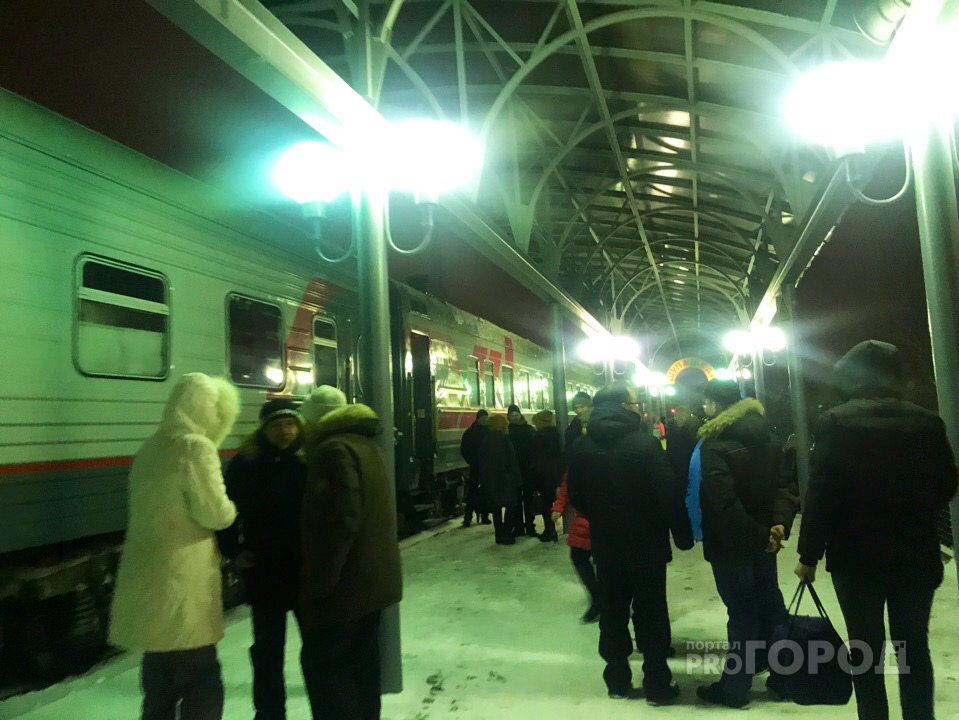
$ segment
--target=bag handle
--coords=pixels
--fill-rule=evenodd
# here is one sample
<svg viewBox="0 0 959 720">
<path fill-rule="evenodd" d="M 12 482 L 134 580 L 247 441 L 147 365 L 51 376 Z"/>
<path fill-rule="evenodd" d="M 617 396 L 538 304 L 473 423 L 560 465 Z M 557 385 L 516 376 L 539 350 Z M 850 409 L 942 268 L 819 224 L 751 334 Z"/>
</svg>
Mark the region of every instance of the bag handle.
<svg viewBox="0 0 959 720">
<path fill-rule="evenodd" d="M 788 612 L 791 617 L 797 615 L 801 604 L 804 592 L 807 587 L 818 611 L 821 617 L 830 620 L 813 584 L 801 579 L 798 587 L 789 606 Z"/>
</svg>

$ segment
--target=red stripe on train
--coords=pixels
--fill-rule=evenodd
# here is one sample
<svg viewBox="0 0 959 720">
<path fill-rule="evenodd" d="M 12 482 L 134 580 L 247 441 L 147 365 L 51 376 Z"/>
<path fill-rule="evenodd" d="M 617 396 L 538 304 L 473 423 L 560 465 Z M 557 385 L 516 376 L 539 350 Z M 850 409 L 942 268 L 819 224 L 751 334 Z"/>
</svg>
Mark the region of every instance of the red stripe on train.
<svg viewBox="0 0 959 720">
<path fill-rule="evenodd" d="M 46 461 L 0 465 L 0 476 L 18 475 L 111 467 L 118 467 L 132 465 L 133 456 L 122 456 L 56 461 Z M 231 457 L 237 453 L 237 449 L 219 450 L 220 457 Z"/>
</svg>

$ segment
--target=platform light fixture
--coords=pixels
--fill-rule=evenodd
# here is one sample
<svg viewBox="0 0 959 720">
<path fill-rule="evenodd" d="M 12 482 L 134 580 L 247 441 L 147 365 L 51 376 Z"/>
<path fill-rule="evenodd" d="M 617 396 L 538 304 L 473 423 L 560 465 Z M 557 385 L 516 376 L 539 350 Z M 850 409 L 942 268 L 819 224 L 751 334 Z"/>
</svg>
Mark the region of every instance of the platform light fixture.
<svg viewBox="0 0 959 720">
<path fill-rule="evenodd" d="M 763 327 L 755 327 L 748 330 L 734 330 L 727 333 L 724 339 L 724 346 L 730 352 L 736 355 L 749 355 L 759 350 L 767 350 L 773 352 L 778 352 L 785 348 L 787 341 L 784 331 L 780 328 L 773 326 L 765 326 Z"/>
<path fill-rule="evenodd" d="M 637 359 L 640 350 L 637 341 L 627 336 L 609 336 L 605 337 L 596 337 L 585 340 L 578 347 L 579 356 L 586 362 L 595 363 L 618 360 L 623 361 L 633 361 Z"/>
</svg>

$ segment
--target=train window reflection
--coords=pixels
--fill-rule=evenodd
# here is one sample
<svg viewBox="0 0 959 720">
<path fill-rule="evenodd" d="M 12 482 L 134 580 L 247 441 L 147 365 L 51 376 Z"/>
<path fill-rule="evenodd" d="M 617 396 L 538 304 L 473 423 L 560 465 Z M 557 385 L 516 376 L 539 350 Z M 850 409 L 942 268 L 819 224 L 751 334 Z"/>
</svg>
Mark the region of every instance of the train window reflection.
<svg viewBox="0 0 959 720">
<path fill-rule="evenodd" d="M 327 385 L 338 387 L 338 349 L 336 327 L 333 321 L 315 316 L 313 324 L 313 381 L 316 386 Z"/>
<path fill-rule="evenodd" d="M 480 406 L 479 373 L 479 364 L 477 359 L 472 357 L 467 360 L 467 365 L 464 379 L 466 392 L 469 398 L 470 406 L 475 407 Z"/>
<path fill-rule="evenodd" d="M 238 295 L 230 295 L 228 313 L 229 338 L 228 343 L 230 377 L 238 385 L 277 388 L 285 385 L 281 338 L 281 312 L 278 306 Z"/>
<path fill-rule="evenodd" d="M 503 366 L 502 371 L 502 375 L 504 398 L 504 405 L 507 407 L 515 402 L 514 397 L 514 388 L 513 371 L 512 367 Z"/>
<path fill-rule="evenodd" d="M 126 378 L 161 379 L 166 376 L 169 365 L 169 310 L 166 279 L 158 273 L 102 258 L 81 257 L 77 267 L 77 311 L 74 338 L 74 357 L 77 368 L 86 375 Z"/>
</svg>

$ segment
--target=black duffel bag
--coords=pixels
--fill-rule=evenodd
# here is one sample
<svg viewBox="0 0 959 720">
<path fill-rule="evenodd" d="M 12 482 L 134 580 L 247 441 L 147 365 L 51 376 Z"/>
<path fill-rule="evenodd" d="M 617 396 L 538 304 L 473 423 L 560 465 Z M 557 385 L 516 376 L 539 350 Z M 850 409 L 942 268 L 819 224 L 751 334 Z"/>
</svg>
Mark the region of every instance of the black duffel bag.
<svg viewBox="0 0 959 720">
<path fill-rule="evenodd" d="M 803 705 L 842 705 L 848 703 L 852 693 L 852 677 L 839 663 L 840 653 L 845 653 L 842 640 L 830 620 L 812 584 L 801 581 L 789 607 L 789 619 L 773 638 L 774 644 L 770 650 L 770 674 L 766 686 L 781 698 Z M 812 597 L 819 613 L 819 617 L 799 615 L 799 607 L 806 587 Z M 826 644 L 833 649 L 829 661 L 820 660 L 811 667 L 810 659 L 813 655 L 812 649 Z M 780 640 L 791 641 L 781 646 L 774 645 Z M 801 654 L 802 664 L 797 656 L 797 650 Z"/>
</svg>

